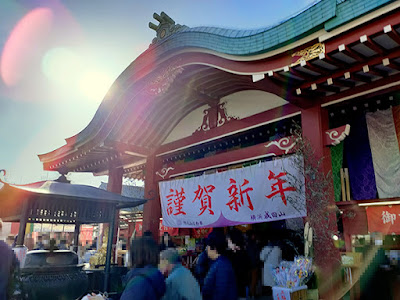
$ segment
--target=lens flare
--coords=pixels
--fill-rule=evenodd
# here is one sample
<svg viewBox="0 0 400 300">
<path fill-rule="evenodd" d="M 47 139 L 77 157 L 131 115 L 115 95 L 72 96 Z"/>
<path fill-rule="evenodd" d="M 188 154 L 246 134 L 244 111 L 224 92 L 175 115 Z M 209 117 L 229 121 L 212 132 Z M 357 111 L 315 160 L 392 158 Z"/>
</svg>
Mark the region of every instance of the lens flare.
<svg viewBox="0 0 400 300">
<path fill-rule="evenodd" d="M 7 40 L 3 49 L 0 62 L 0 75 L 5 84 L 9 86 L 16 85 L 22 78 L 25 73 L 24 70 L 26 66 L 30 64 L 47 37 L 51 29 L 53 20 L 53 12 L 48 8 L 36 8 L 25 15 L 17 24 L 12 31 Z"/>
<path fill-rule="evenodd" d="M 81 77 L 79 83 L 80 90 L 84 93 L 88 99 L 92 101 L 101 102 L 109 89 L 113 82 L 113 78 L 107 75 L 107 73 L 100 71 L 86 71 Z"/>
<path fill-rule="evenodd" d="M 76 80 L 76 75 L 79 69 L 82 67 L 81 60 L 73 51 L 66 48 L 60 48 L 53 48 L 46 52 L 43 58 L 42 63 L 42 70 L 48 79 L 56 83 L 62 84 L 66 84 L 71 85 L 72 81 Z"/>
</svg>

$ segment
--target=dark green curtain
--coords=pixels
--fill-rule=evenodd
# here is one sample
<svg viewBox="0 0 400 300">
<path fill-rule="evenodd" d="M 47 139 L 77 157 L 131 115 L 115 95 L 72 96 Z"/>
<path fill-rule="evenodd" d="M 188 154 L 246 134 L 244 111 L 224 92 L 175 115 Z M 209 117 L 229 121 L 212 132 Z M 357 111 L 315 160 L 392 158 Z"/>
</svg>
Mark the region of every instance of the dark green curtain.
<svg viewBox="0 0 400 300">
<path fill-rule="evenodd" d="M 341 188 L 340 169 L 342 168 L 343 162 L 343 143 L 341 143 L 337 145 L 330 148 L 331 150 L 332 172 L 333 181 L 334 187 L 335 200 L 336 202 L 341 201 Z"/>
</svg>

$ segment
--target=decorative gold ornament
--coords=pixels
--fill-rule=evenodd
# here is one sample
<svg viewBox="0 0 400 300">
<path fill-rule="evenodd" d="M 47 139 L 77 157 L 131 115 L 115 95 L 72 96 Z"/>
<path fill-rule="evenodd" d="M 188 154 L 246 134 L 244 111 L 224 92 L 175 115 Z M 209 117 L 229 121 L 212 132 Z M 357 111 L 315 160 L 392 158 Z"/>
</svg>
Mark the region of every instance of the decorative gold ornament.
<svg viewBox="0 0 400 300">
<path fill-rule="evenodd" d="M 299 57 L 297 61 L 291 64 L 291 66 L 295 66 L 301 63 L 301 61 L 307 61 L 312 59 L 318 57 L 320 53 L 325 53 L 325 45 L 322 43 L 318 43 L 313 45 L 302 50 L 296 52 L 292 54 L 292 57 Z"/>
</svg>

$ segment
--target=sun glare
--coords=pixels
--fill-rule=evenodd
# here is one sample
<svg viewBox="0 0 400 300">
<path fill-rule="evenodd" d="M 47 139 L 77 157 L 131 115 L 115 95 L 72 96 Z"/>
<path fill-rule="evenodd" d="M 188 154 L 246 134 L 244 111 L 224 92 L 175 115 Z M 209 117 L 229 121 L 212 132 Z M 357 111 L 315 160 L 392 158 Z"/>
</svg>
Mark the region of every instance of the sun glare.
<svg viewBox="0 0 400 300">
<path fill-rule="evenodd" d="M 73 53 L 75 52 L 65 48 L 53 48 L 48 51 L 44 56 L 42 63 L 42 70 L 45 75 L 52 81 L 59 84 L 69 84 L 73 83 L 76 79 L 76 75 L 79 71 L 79 69 L 83 66 L 80 64 L 79 57 Z"/>
<path fill-rule="evenodd" d="M 54 83 L 61 91 L 71 93 L 71 88 L 75 94 L 77 94 L 88 101 L 101 102 L 111 85 L 114 79 L 105 72 L 96 66 L 91 65 L 83 58 L 78 55 L 71 50 L 66 48 L 53 48 L 46 53 L 42 61 L 42 70 L 46 77 Z"/>
<path fill-rule="evenodd" d="M 80 90 L 85 94 L 87 98 L 93 101 L 98 101 L 102 100 L 110 87 L 113 81 L 113 79 L 104 72 L 98 71 L 86 71 L 82 76 L 79 81 Z"/>
</svg>

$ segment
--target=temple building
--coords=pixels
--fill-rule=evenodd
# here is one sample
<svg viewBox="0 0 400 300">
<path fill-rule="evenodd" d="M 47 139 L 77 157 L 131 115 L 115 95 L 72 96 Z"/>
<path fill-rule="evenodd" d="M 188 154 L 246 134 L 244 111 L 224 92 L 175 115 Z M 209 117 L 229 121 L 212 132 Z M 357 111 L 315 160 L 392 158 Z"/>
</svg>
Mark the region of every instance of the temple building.
<svg viewBox="0 0 400 300">
<path fill-rule="evenodd" d="M 159 236 L 159 219 L 166 216 L 167 195 L 159 192 L 172 188 L 171 182 L 188 182 L 194 178 L 212 176 L 273 161 L 297 151 L 295 132 L 299 129 L 313 150 L 313 160 L 303 162 L 312 165 L 328 178 L 333 189 L 325 199 L 324 218 L 319 227 L 315 221 L 321 211 L 313 208 L 315 197 L 311 199 L 305 182 L 305 221 L 311 222 L 316 238 L 327 232 L 340 232 L 345 243 L 343 251 L 352 252 L 356 238 L 374 232 L 400 234 L 400 87 L 400 1 L 378 0 L 321 0 L 300 13 L 272 27 L 249 30 L 238 30 L 210 27 L 189 27 L 178 24 L 164 12 L 154 15 L 157 24 L 148 24 L 157 33 L 148 49 L 135 59 L 114 82 L 89 125 L 76 135 L 67 139 L 65 145 L 39 157 L 45 170 L 62 172 L 85 172 L 109 176 L 108 190 L 120 194 L 123 177 L 145 180 L 145 203 L 143 214 L 143 230 L 151 230 L 155 236 Z M 338 248 L 333 248 L 332 255 L 326 255 L 327 243 L 314 242 L 314 255 L 317 264 L 329 274 L 334 272 L 340 253 Z M 185 201 L 203 206 L 204 197 L 194 202 L 193 196 L 187 196 Z M 215 190 L 207 186 L 201 192 L 210 195 Z M 249 202 L 243 203 L 241 209 L 253 209 Z M 286 218 L 278 210 L 276 219 Z M 196 223 L 182 227 L 203 227 Z M 283 184 L 276 172 L 272 177 Z M 266 198 L 254 199 L 252 205 Z M 306 176 L 306 182 L 316 178 Z M 255 213 L 254 222 L 260 221 Z"/>
</svg>

